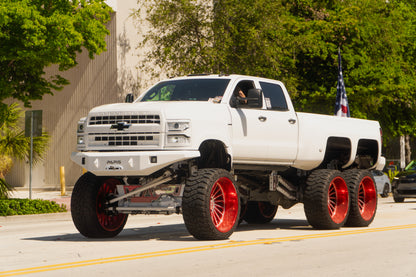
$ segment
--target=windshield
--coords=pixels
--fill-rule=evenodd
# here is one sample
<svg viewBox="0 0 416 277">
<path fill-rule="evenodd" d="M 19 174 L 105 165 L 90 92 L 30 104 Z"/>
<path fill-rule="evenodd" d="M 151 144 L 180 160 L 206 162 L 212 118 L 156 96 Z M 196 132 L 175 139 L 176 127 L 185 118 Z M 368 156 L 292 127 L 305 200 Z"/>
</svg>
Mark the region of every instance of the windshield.
<svg viewBox="0 0 416 277">
<path fill-rule="evenodd" d="M 184 80 L 173 80 L 160 83 L 148 91 L 141 100 L 141 102 L 148 101 L 205 101 L 220 102 L 227 86 L 230 80 L 228 79 L 188 79 Z"/>
</svg>

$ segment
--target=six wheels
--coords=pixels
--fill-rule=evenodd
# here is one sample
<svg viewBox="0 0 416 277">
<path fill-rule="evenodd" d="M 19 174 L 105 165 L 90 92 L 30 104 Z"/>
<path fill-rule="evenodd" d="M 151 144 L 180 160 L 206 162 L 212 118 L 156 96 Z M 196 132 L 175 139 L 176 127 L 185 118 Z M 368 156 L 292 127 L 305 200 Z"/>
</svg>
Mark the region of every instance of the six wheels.
<svg viewBox="0 0 416 277">
<path fill-rule="evenodd" d="M 337 229 L 344 225 L 356 227 L 368 226 L 374 219 L 377 207 L 377 193 L 374 180 L 369 171 L 353 169 L 342 173 L 336 170 L 323 169 L 313 171 L 307 179 L 304 194 L 304 210 L 309 224 L 318 229 Z M 187 229 L 195 238 L 204 240 L 227 239 L 234 231 L 239 222 L 240 207 L 238 191 L 233 182 L 233 176 L 226 169 L 200 169 L 187 180 L 183 194 L 182 207 L 184 221 Z M 79 178 L 74 187 L 71 200 L 71 211 L 74 224 L 82 235 L 92 238 L 100 238 L 113 237 L 120 233 L 126 223 L 128 214 L 110 212 L 106 208 L 106 202 L 116 193 L 116 187 L 120 182 L 113 178 L 103 179 L 88 172 Z M 275 217 L 278 207 L 268 202 L 254 201 L 249 201 L 242 217 L 247 223 L 268 223 Z M 393 197 L 396 202 L 404 202 L 402 198 Z"/>
<path fill-rule="evenodd" d="M 304 210 L 308 221 L 314 228 L 321 229 L 336 229 L 341 227 L 346 222 L 349 210 L 349 196 L 348 187 L 340 171 L 334 170 L 323 169 L 313 171 L 307 179 L 304 195 Z"/>
<path fill-rule="evenodd" d="M 183 218 L 187 229 L 195 238 L 205 240 L 213 240 L 226 239 L 231 235 L 238 224 L 239 212 L 240 209 L 238 192 L 233 182 L 233 176 L 227 171 L 223 169 L 201 169 L 188 179 L 185 186 L 182 202 Z"/>
<path fill-rule="evenodd" d="M 246 210 L 242 218 L 244 220 L 248 223 L 261 224 L 267 223 L 273 220 L 276 214 L 278 207 L 277 205 L 274 205 L 268 202 L 256 201 L 249 201 L 247 204 Z"/>
<path fill-rule="evenodd" d="M 345 225 L 353 227 L 364 227 L 369 225 L 373 220 L 375 216 L 377 207 L 377 193 L 374 180 L 370 172 L 366 170 L 357 170 L 355 169 L 346 171 L 344 175 L 350 192 L 350 210 L 348 218 Z"/>
<path fill-rule="evenodd" d="M 120 182 L 114 178 L 104 179 L 100 178 L 89 172 L 87 172 L 79 178 L 74 187 L 71 199 L 71 212 L 73 221 L 75 226 L 82 235 L 91 238 L 103 238 L 114 237 L 120 233 L 126 223 L 128 215 L 126 214 L 109 212 L 105 208 L 107 200 L 115 194 L 116 186 Z"/>
</svg>

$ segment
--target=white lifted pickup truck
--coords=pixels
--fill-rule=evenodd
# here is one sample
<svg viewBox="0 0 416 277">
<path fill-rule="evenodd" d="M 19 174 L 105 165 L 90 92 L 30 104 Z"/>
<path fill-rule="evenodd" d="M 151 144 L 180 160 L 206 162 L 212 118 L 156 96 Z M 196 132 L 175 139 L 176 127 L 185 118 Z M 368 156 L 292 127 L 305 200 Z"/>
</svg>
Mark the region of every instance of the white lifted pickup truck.
<svg viewBox="0 0 416 277">
<path fill-rule="evenodd" d="M 281 82 L 264 78 L 236 75 L 195 75 L 160 81 L 133 102 L 104 105 L 92 109 L 87 116 L 79 121 L 77 133 L 78 151 L 72 154 L 72 160 L 87 170 L 75 184 L 72 195 L 71 208 L 73 222 L 82 235 L 93 238 L 114 237 L 123 229 L 129 214 L 149 213 L 182 213 L 187 230 L 197 239 L 227 239 L 243 220 L 249 223 L 268 223 L 274 218 L 279 205 L 286 209 L 299 202 L 303 203 L 307 220 L 314 228 L 333 229 L 345 226 L 367 226 L 373 221 L 377 206 L 377 193 L 370 170 L 384 167 L 384 159 L 381 155 L 381 130 L 378 122 L 373 121 L 295 112 L 286 88 Z"/>
</svg>

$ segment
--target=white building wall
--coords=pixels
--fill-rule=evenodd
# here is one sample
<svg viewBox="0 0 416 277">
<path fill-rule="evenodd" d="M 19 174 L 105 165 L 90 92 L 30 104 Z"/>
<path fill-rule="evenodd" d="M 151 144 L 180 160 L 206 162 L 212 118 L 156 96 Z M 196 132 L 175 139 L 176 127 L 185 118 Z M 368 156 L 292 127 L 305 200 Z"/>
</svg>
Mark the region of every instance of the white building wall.
<svg viewBox="0 0 416 277">
<path fill-rule="evenodd" d="M 139 42 L 138 31 L 135 27 L 135 23 L 132 14 L 132 7 L 136 8 L 137 4 L 137 0 L 128 0 L 118 1 L 112 0 L 117 3 L 117 63 L 118 70 L 117 81 L 118 90 L 121 94 L 121 97 L 125 97 L 128 93 L 132 93 L 136 95 L 139 93 L 139 86 L 140 76 L 137 67 L 139 60 L 139 54 L 136 48 Z"/>
<path fill-rule="evenodd" d="M 111 0 L 113 9 L 117 10 L 117 56 L 118 76 L 117 83 L 119 91 L 123 98 L 129 93 L 133 93 L 136 97 L 146 90 L 150 86 L 159 80 L 153 80 L 151 74 L 140 68 L 141 62 L 145 57 L 145 53 L 150 49 L 142 48 L 138 48 L 140 43 L 150 28 L 144 19 L 146 15 L 144 5 L 149 5 L 149 1 L 125 0 Z"/>
</svg>

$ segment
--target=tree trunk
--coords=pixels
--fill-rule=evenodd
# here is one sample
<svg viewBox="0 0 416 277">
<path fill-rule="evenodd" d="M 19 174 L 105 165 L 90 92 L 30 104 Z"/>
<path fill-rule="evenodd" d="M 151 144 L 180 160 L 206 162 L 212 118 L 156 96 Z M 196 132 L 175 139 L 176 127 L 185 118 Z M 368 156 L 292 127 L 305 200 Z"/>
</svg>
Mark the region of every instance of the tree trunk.
<svg viewBox="0 0 416 277">
<path fill-rule="evenodd" d="M 405 154 L 406 165 L 410 163 L 411 159 L 411 150 L 410 139 L 410 135 L 406 134 L 405 137 L 405 148 L 406 150 L 405 149 L 406 156 Z"/>
</svg>

